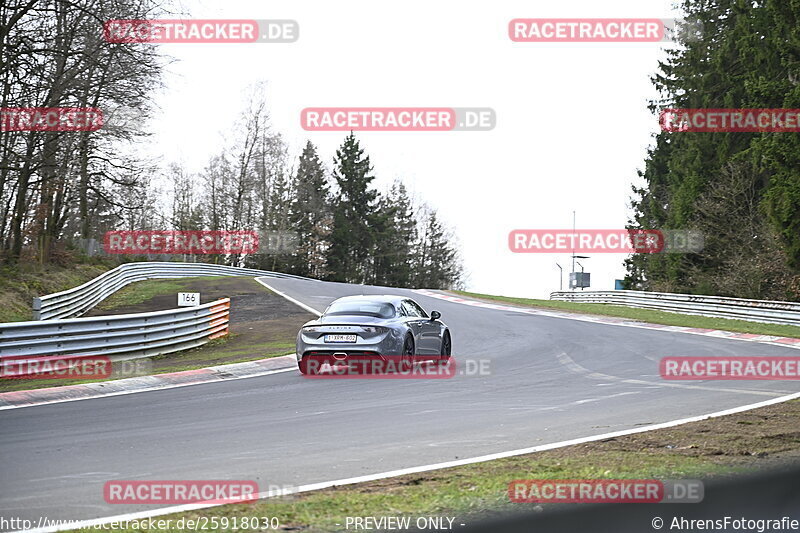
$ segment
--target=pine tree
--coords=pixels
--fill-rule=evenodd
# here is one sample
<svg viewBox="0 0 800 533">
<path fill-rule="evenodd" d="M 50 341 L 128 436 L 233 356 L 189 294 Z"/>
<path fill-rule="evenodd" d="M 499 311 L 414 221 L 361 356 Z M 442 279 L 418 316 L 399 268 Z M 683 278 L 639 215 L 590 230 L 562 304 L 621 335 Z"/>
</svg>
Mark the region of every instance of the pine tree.
<svg viewBox="0 0 800 533">
<path fill-rule="evenodd" d="M 374 284 L 396 287 L 409 287 L 412 280 L 412 263 L 413 245 L 417 237 L 416 222 L 411 200 L 404 185 L 398 179 L 392 186 L 387 195 L 380 197 L 378 212 L 378 221 L 376 229 L 376 241 L 374 253 Z"/>
<path fill-rule="evenodd" d="M 290 227 L 298 236 L 298 250 L 292 257 L 291 272 L 298 275 L 320 277 L 325 276 L 325 253 L 327 249 L 326 239 L 330 232 L 330 191 L 325 172 L 314 145 L 308 141 L 300 157 L 292 188 L 294 192 L 290 210 Z"/>
<path fill-rule="evenodd" d="M 448 289 L 455 288 L 460 285 L 463 275 L 463 271 L 457 249 L 452 240 L 452 232 L 448 231 L 439 220 L 435 210 L 427 209 L 423 218 L 420 242 L 418 244 L 414 270 L 415 274 L 414 285 L 419 288 Z"/>
<path fill-rule="evenodd" d="M 649 153 L 642 176 L 647 185 L 635 191 L 634 214 L 628 227 L 650 229 L 713 228 L 717 221 L 708 220 L 708 210 L 700 209 L 719 182 L 725 180 L 731 164 L 736 164 L 737 172 L 747 172 L 752 180 L 754 198 L 761 207 L 756 214 L 769 224 L 750 223 L 760 231 L 746 238 L 741 231 L 711 236 L 715 244 L 699 254 L 637 254 L 626 261 L 629 287 L 663 291 L 752 295 L 752 286 L 742 277 L 728 276 L 732 254 L 746 256 L 750 239 L 773 240 L 772 232 L 782 244 L 784 272 L 776 273 L 770 261 L 770 278 L 783 281 L 762 284 L 766 293 L 783 295 L 781 299 L 800 299 L 800 142 L 797 135 L 782 133 L 720 133 L 661 132 Z M 797 52 L 800 46 L 800 3 L 774 0 L 754 4 L 743 0 L 721 0 L 711 3 L 701 0 L 685 0 L 682 5 L 686 18 L 697 21 L 702 29 L 695 40 L 683 42 L 684 47 L 672 51 L 653 80 L 662 97 L 651 104 L 651 111 L 658 112 L 663 108 L 800 108 L 800 61 Z M 718 205 L 721 199 L 715 195 L 715 212 L 734 213 L 739 209 L 734 196 L 723 198 L 728 207 Z M 719 278 L 732 280 L 733 286 L 719 287 Z"/>
<path fill-rule="evenodd" d="M 374 241 L 374 232 L 377 192 L 369 187 L 374 178 L 369 159 L 351 131 L 337 152 L 334 161 L 334 177 L 338 188 L 333 205 L 333 229 L 329 238 L 328 265 L 331 280 L 345 282 L 364 283 L 370 276 L 370 257 Z"/>
</svg>

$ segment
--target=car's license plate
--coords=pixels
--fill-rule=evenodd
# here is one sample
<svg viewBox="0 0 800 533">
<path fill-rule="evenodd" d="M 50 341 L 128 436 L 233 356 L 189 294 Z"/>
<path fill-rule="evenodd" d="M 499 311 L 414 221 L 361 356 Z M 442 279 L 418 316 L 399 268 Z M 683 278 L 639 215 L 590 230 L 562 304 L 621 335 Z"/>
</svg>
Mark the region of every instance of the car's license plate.
<svg viewBox="0 0 800 533">
<path fill-rule="evenodd" d="M 355 343 L 357 340 L 357 335 L 330 334 L 324 336 L 324 342 L 329 343 Z"/>
</svg>

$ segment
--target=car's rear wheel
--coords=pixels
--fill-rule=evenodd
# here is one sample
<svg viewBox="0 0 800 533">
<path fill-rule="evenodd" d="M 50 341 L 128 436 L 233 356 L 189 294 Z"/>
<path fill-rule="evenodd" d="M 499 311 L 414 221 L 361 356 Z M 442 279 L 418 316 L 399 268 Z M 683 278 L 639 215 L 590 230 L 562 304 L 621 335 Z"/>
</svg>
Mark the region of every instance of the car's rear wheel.
<svg viewBox="0 0 800 533">
<path fill-rule="evenodd" d="M 404 344 L 403 351 L 401 355 L 399 367 L 401 371 L 408 371 L 412 368 L 413 364 L 413 359 L 415 348 L 413 337 L 409 336 L 406 337 Z"/>
<path fill-rule="evenodd" d="M 452 347 L 450 334 L 447 330 L 443 335 L 440 353 L 440 360 L 444 361 L 448 361 L 451 356 Z"/>
</svg>

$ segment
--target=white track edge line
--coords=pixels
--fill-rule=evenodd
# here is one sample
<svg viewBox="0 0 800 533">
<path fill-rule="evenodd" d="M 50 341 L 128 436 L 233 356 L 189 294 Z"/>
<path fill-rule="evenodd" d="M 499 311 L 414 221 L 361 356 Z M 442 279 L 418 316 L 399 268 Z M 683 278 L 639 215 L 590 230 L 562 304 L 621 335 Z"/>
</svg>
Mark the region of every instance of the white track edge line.
<svg viewBox="0 0 800 533">
<path fill-rule="evenodd" d="M 354 484 L 410 474 L 466 465 L 554 449 L 601 440 L 662 429 L 737 413 L 785 402 L 800 398 L 800 392 L 793 394 L 712 413 L 635 428 L 537 446 L 469 458 L 354 477 L 331 481 L 302 485 L 293 490 L 271 491 L 257 494 L 260 500 L 280 495 L 302 493 L 337 486 Z M 25 530 L 25 533 L 48 533 L 96 526 L 113 522 L 130 521 L 186 511 L 216 507 L 224 504 L 213 504 L 195 503 L 106 517 L 76 522 L 67 525 Z"/>
<path fill-rule="evenodd" d="M 256 277 L 255 281 L 262 285 L 271 291 L 302 308 L 307 311 L 312 313 L 319 317 L 322 313 L 311 307 L 303 303 L 296 299 L 289 296 L 281 291 L 274 288 L 265 282 L 260 278 Z"/>
</svg>

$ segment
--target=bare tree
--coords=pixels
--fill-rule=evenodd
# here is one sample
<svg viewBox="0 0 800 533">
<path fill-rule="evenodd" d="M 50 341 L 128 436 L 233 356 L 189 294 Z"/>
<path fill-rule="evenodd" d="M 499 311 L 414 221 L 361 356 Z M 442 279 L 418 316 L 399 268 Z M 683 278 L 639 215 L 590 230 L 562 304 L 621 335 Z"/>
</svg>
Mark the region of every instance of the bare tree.
<svg viewBox="0 0 800 533">
<path fill-rule="evenodd" d="M 131 43 L 111 44 L 102 37 L 102 23 L 111 18 L 144 18 L 157 9 L 152 0 L 18 0 L 0 7 L 0 32 L 2 107 L 42 108 L 65 107 L 94 108 L 110 111 L 123 107 L 136 110 L 143 119 L 149 111 L 149 95 L 158 83 L 162 65 L 155 47 Z M 24 246 L 35 245 L 41 260 L 46 261 L 56 240 L 74 237 L 63 233 L 73 215 L 80 218 L 79 237 L 88 238 L 94 213 L 90 206 L 105 203 L 113 208 L 124 209 L 114 197 L 121 187 L 134 187 L 133 182 L 143 169 L 140 162 L 120 156 L 122 143 L 132 140 L 142 133 L 137 127 L 109 124 L 104 130 L 75 132 L 41 131 L 8 132 L 0 140 L 0 211 L 3 221 L 0 225 L 0 241 L 7 258 L 17 262 Z"/>
</svg>

